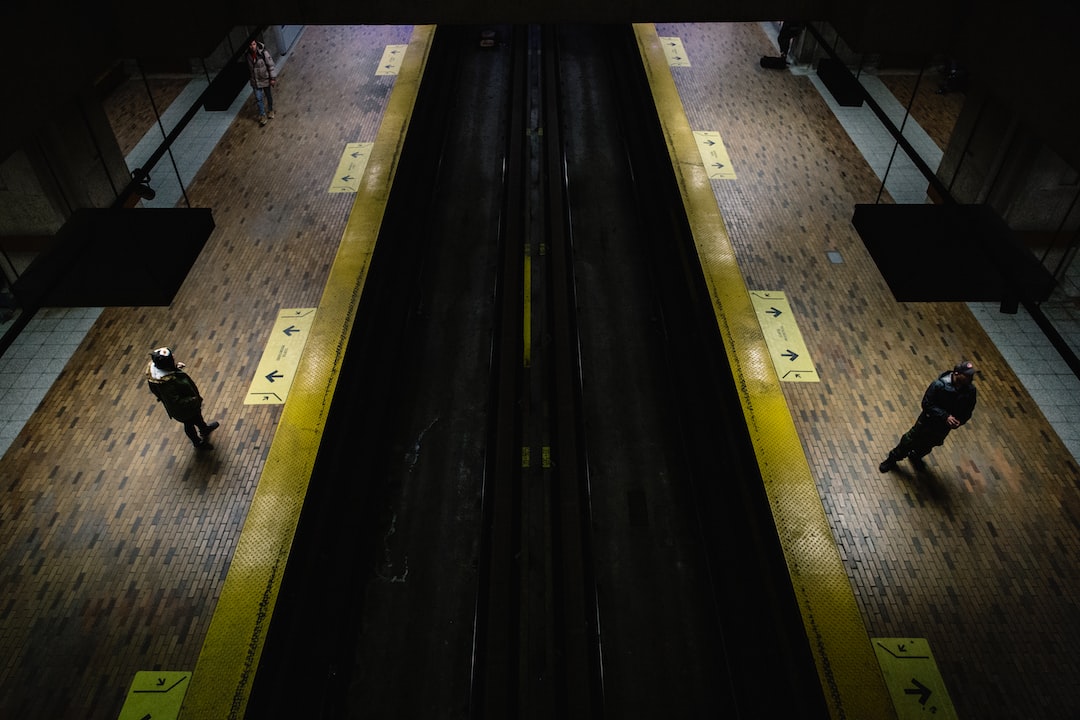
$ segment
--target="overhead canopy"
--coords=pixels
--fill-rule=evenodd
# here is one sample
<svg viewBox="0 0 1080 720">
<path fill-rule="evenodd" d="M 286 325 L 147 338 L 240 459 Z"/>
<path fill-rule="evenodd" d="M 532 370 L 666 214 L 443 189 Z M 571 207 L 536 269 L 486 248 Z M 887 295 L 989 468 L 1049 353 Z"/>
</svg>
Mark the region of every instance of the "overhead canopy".
<svg viewBox="0 0 1080 720">
<path fill-rule="evenodd" d="M 209 208 L 118 208 L 118 209 L 77 209 L 46 248 L 14 283 L 13 292 L 24 307 L 169 306 L 215 226 Z"/>
<path fill-rule="evenodd" d="M 853 224 L 898 301 L 991 301 L 1014 305 L 1018 301 L 1041 301 L 1048 298 L 1054 286 L 1054 278 L 989 206 L 983 205 L 916 205 L 858 204 L 855 209 Z"/>
</svg>

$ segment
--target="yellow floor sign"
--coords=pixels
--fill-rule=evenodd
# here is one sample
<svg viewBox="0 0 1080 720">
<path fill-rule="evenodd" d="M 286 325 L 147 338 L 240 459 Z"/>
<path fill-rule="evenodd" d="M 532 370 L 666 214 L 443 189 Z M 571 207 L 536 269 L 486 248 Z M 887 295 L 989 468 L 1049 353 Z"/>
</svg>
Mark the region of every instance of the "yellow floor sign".
<svg viewBox="0 0 1080 720">
<path fill-rule="evenodd" d="M 715 131 L 694 131 L 695 140 L 705 168 L 710 180 L 719 179 L 732 180 L 736 179 L 734 169 L 719 133 Z"/>
<path fill-rule="evenodd" d="M 329 193 L 356 193 L 365 170 L 374 142 L 358 142 L 356 143 L 347 143 L 329 187 Z"/>
<path fill-rule="evenodd" d="M 660 44 L 670 67 L 690 67 L 690 62 L 680 37 L 659 37 Z"/>
<path fill-rule="evenodd" d="M 395 44 L 393 45 L 387 45 L 385 49 L 375 74 L 378 75 L 398 75 L 408 44 Z"/>
<path fill-rule="evenodd" d="M 820 382 L 816 368 L 804 343 L 793 313 L 785 295 L 782 291 L 749 291 L 767 345 L 775 368 L 780 380 L 784 382 Z"/>
<path fill-rule="evenodd" d="M 293 380 L 316 313 L 316 308 L 280 309 L 244 404 L 284 404 Z"/>
<path fill-rule="evenodd" d="M 117 720 L 174 720 L 178 717 L 191 677 L 191 672 L 163 671 L 138 671 L 135 676 Z"/>
<path fill-rule="evenodd" d="M 932 717 L 936 720 L 957 720 L 957 715 L 926 639 L 922 638 L 871 638 L 872 643 L 899 720 L 924 719 Z"/>
</svg>

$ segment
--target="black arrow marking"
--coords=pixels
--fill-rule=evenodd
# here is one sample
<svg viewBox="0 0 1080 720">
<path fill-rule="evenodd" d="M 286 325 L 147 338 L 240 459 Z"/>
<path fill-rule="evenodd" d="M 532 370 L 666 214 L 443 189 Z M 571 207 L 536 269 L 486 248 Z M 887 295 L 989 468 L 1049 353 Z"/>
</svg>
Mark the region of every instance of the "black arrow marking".
<svg viewBox="0 0 1080 720">
<path fill-rule="evenodd" d="M 350 181 L 354 178 L 353 177 L 349 175 L 347 175 L 343 177 L 340 179 L 344 182 L 348 182 Z"/>
<path fill-rule="evenodd" d="M 767 314 L 771 314 L 775 318 L 779 317 L 783 312 L 774 307 L 772 307 L 766 311 Z"/>
<path fill-rule="evenodd" d="M 295 333 L 301 331 L 293 325 L 283 330 L 286 335 L 291 337 L 291 335 Z"/>
<path fill-rule="evenodd" d="M 922 706 L 926 704 L 932 692 L 929 688 L 919 682 L 913 677 L 911 681 L 915 686 L 915 688 L 906 688 L 904 691 L 905 694 L 914 695 L 920 695 L 919 702 Z"/>
<path fill-rule="evenodd" d="M 135 693 L 149 693 L 160 694 L 169 692 L 187 679 L 187 676 L 183 676 L 177 680 L 169 687 L 161 689 L 140 690 L 136 689 L 131 692 Z M 164 685 L 166 678 L 159 678 L 157 684 L 159 687 Z"/>
<path fill-rule="evenodd" d="M 900 659 L 929 659 L 929 655 L 921 655 L 917 656 L 911 655 L 900 656 L 895 653 L 887 646 L 877 641 L 877 645 L 895 658 Z M 896 647 L 901 652 L 906 652 L 906 644 L 901 644 Z"/>
<path fill-rule="evenodd" d="M 787 357 L 793 362 L 800 356 L 792 351 L 788 350 L 780 355 L 783 357 Z"/>
<path fill-rule="evenodd" d="M 725 167 L 722 163 L 717 162 L 713 164 L 713 167 L 717 169 L 721 169 Z"/>
<path fill-rule="evenodd" d="M 275 382 L 275 379 L 280 379 L 285 376 L 279 373 L 275 370 L 270 373 L 266 376 L 265 376 L 268 381 L 272 383 Z"/>
<path fill-rule="evenodd" d="M 248 393 L 250 394 L 257 395 L 261 396 L 261 401 L 268 401 L 272 397 L 277 400 L 281 400 L 281 397 L 275 393 Z"/>
</svg>

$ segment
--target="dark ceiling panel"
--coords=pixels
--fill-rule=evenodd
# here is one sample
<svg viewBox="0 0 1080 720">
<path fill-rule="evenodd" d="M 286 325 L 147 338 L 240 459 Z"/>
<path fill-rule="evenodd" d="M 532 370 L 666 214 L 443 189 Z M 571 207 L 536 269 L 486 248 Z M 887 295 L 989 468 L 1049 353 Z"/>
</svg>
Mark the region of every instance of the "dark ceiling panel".
<svg viewBox="0 0 1080 720">
<path fill-rule="evenodd" d="M 81 209 L 74 212 L 44 252 L 40 253 L 12 287 L 15 294 L 23 306 L 68 307 L 149 306 L 169 305 L 214 228 L 211 210 L 204 208 L 123 208 L 119 209 Z"/>
<path fill-rule="evenodd" d="M 1042 301 L 1048 297 L 1054 285 L 1053 277 L 1021 243 L 1001 219 L 987 205 L 918 205 L 858 204 L 852 222 L 897 300 L 903 302 L 930 302 L 989 301 L 1013 304 L 1017 301 Z"/>
</svg>

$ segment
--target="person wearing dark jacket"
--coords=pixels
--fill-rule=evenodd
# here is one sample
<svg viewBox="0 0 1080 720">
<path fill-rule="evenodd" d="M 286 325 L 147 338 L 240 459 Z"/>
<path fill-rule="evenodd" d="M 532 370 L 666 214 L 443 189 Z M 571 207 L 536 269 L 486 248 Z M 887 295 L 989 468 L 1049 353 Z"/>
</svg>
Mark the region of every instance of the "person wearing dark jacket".
<svg viewBox="0 0 1080 720">
<path fill-rule="evenodd" d="M 783 21 L 777 38 L 779 49 L 779 57 L 786 59 L 789 53 L 791 43 L 795 40 L 805 27 L 805 23 L 798 21 Z"/>
<path fill-rule="evenodd" d="M 186 434 L 197 449 L 210 449 L 209 434 L 219 427 L 219 422 L 206 423 L 202 415 L 202 406 L 203 400 L 195 383 L 182 369 L 186 366 L 181 362 L 177 362 L 171 348 L 163 347 L 150 352 L 151 359 L 146 370 L 146 377 L 150 391 L 164 406 L 169 417 L 182 423 Z"/>
<path fill-rule="evenodd" d="M 275 116 L 272 89 L 277 83 L 277 72 L 270 54 L 262 43 L 252 39 L 248 51 L 245 55 L 249 71 L 249 81 L 255 96 L 258 113 L 258 119 L 260 126 L 265 126 L 268 118 L 273 120 Z"/>
<path fill-rule="evenodd" d="M 917 470 L 925 469 L 923 458 L 935 447 L 942 445 L 947 435 L 953 430 L 964 424 L 971 418 L 976 402 L 976 390 L 973 381 L 976 370 L 971 361 L 961 361 L 950 371 L 944 372 L 930 384 L 922 399 L 922 411 L 912 428 L 908 430 L 879 466 L 880 472 L 884 473 L 895 469 L 900 459 L 909 458 Z"/>
</svg>

